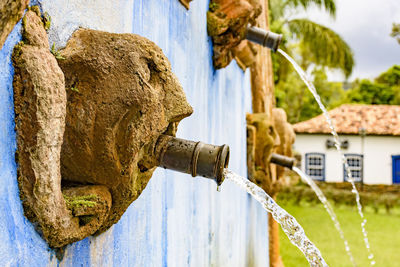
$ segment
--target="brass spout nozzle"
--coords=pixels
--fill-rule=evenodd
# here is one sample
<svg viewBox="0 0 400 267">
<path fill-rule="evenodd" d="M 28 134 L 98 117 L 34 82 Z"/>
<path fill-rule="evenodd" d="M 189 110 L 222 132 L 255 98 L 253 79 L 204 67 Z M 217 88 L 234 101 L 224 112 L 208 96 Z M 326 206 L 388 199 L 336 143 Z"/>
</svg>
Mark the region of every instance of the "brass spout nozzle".
<svg viewBox="0 0 400 267">
<path fill-rule="evenodd" d="M 223 170 L 228 167 L 229 159 L 229 146 L 226 145 L 218 146 L 176 138 L 171 136 L 161 135 L 158 141 L 156 150 L 159 155 L 159 166 L 168 169 L 190 174 L 194 177 L 199 176 L 214 179 L 218 185 L 222 184 L 224 177 Z"/>
<path fill-rule="evenodd" d="M 278 165 L 292 169 L 295 164 L 296 160 L 293 158 L 288 157 L 283 155 L 272 153 L 271 156 L 270 162 L 275 164 Z"/>
<path fill-rule="evenodd" d="M 278 49 L 282 39 L 282 35 L 280 34 L 272 33 L 274 32 L 264 30 L 260 28 L 248 26 L 247 28 L 246 39 L 253 42 L 261 45 L 270 49 L 275 53 Z"/>
</svg>

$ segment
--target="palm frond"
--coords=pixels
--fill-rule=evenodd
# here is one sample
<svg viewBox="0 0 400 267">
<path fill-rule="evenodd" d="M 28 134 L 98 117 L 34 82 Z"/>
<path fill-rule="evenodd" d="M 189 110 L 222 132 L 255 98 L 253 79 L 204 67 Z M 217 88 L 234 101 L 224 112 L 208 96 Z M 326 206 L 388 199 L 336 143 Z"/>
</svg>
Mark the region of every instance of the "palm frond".
<svg viewBox="0 0 400 267">
<path fill-rule="evenodd" d="M 332 30 L 324 26 L 307 19 L 296 19 L 288 21 L 288 25 L 295 38 L 299 40 L 302 48 L 302 54 L 308 56 L 309 61 L 317 64 L 318 65 L 325 66 L 331 68 L 337 68 L 342 69 L 347 78 L 351 73 L 355 64 L 352 50 L 344 40 L 336 33 Z"/>
<path fill-rule="evenodd" d="M 301 6 L 305 9 L 306 9 L 312 5 L 314 5 L 320 8 L 324 8 L 330 15 L 334 17 L 336 14 L 336 5 L 335 0 L 286 0 L 285 4 L 295 7 L 297 7 Z"/>
</svg>

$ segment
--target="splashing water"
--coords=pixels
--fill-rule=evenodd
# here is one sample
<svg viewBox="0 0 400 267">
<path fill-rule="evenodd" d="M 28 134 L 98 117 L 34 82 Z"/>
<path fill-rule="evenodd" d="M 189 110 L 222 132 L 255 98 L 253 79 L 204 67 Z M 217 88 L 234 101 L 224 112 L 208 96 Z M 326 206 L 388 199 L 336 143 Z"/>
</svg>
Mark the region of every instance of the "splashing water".
<svg viewBox="0 0 400 267">
<path fill-rule="evenodd" d="M 225 179 L 235 183 L 250 194 L 262 205 L 264 209 L 271 213 L 273 217 L 281 226 L 284 232 L 288 237 L 292 244 L 298 247 L 303 253 L 311 266 L 328 266 L 322 257 L 320 252 L 305 234 L 303 229 L 294 217 L 293 217 L 283 209 L 262 189 L 247 179 L 242 177 L 227 169 L 224 170 Z"/>
<path fill-rule="evenodd" d="M 362 232 L 364 239 L 365 246 L 367 250 L 368 254 L 368 259 L 370 260 L 370 264 L 373 265 L 375 264 L 374 257 L 369 244 L 368 235 L 365 226 L 367 222 L 365 218 L 362 210 L 362 206 L 360 201 L 360 197 L 359 193 L 357 189 L 348 164 L 346 159 L 341 149 L 341 143 L 338 135 L 333 124 L 330 116 L 327 110 L 323 104 L 320 97 L 317 92 L 313 84 L 310 80 L 307 75 L 301 67 L 286 53 L 282 50 L 278 48 L 278 52 L 286 58 L 290 62 L 297 72 L 310 91 L 313 95 L 324 115 L 329 126 L 331 130 L 331 133 L 334 139 L 335 146 L 338 152 L 340 153 L 342 162 L 345 168 L 348 180 L 352 186 L 352 193 L 354 193 L 356 198 L 357 209 L 360 216 L 362 220 L 361 225 Z"/>
<path fill-rule="evenodd" d="M 302 179 L 304 181 L 309 185 L 316 194 L 318 198 L 319 199 L 330 216 L 333 223 L 345 245 L 345 249 L 354 267 L 355 265 L 356 267 L 356 263 L 350 249 L 348 242 L 345 237 L 337 217 L 330 203 L 325 196 L 321 190 L 313 180 L 303 172 L 299 169 L 297 167 L 293 167 L 293 171 L 295 171 Z"/>
</svg>

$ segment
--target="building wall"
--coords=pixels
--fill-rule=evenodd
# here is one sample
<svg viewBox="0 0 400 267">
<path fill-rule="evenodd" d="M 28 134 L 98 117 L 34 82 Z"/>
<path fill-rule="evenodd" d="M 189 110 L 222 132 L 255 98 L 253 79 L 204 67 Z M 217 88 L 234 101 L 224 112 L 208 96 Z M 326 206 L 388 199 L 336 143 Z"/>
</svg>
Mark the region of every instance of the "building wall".
<svg viewBox="0 0 400 267">
<path fill-rule="evenodd" d="M 157 170 L 143 193 L 130 207 L 119 222 L 106 232 L 96 237 L 90 237 L 67 247 L 63 260 L 59 262 L 28 220 L 24 217 L 18 190 L 14 156 L 16 145 L 14 125 L 11 51 L 20 38 L 20 23 L 9 37 L 0 53 L 0 211 L 0 266 L 268 266 L 268 239 L 267 216 L 263 209 L 244 192 L 229 182 L 225 182 L 218 193 L 215 182 L 201 178 L 196 178 L 166 170 Z M 63 46 L 72 32 L 79 26 L 114 32 L 133 32 L 147 37 L 159 45 L 170 60 L 174 71 L 183 85 L 189 102 L 194 107 L 194 114 L 181 123 L 177 136 L 217 144 L 227 143 L 231 148 L 230 169 L 246 176 L 245 113 L 251 110 L 250 80 L 248 72 L 243 73 L 233 61 L 226 69 L 215 71 L 212 66 L 212 47 L 206 31 L 206 12 L 208 8 L 208 0 L 196 0 L 192 2 L 190 11 L 186 11 L 178 0 L 41 0 L 42 7 L 52 18 L 49 42 L 59 47 Z"/>
<path fill-rule="evenodd" d="M 364 154 L 364 183 L 369 184 L 392 184 L 392 155 L 400 155 L 400 137 L 386 136 L 365 136 L 363 141 L 362 137 L 353 135 L 341 135 L 341 140 L 349 140 L 349 145 L 348 149 L 343 149 L 344 153 Z M 325 158 L 326 168 L 325 173 L 327 182 L 343 182 L 344 171 L 340 155 L 335 148 L 328 149 L 325 144 L 327 139 L 332 139 L 331 135 L 325 135 L 297 134 L 294 147 L 296 151 L 300 152 L 303 158 L 302 163 L 302 170 L 305 170 L 305 162 L 304 158 L 306 153 L 317 152 L 325 154 Z"/>
</svg>

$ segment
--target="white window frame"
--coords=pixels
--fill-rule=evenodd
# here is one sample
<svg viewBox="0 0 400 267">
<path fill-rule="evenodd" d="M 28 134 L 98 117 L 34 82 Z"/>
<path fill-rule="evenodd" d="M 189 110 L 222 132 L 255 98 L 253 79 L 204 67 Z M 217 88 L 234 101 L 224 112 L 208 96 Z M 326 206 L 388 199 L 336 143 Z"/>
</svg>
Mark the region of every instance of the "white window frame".
<svg viewBox="0 0 400 267">
<path fill-rule="evenodd" d="M 323 181 L 325 181 L 325 154 L 321 153 L 314 152 L 310 153 L 306 153 L 305 156 L 305 170 L 306 174 L 314 180 Z M 314 173 L 313 170 L 321 170 L 321 175 L 315 175 L 315 171 Z M 313 163 L 313 159 L 321 161 L 320 162 L 320 164 L 315 164 L 315 160 Z"/>
<path fill-rule="evenodd" d="M 363 182 L 363 170 L 364 166 L 363 161 L 363 155 L 361 154 L 345 154 L 345 157 L 352 175 L 354 182 Z M 343 170 L 344 177 L 343 181 L 348 181 L 347 173 L 345 167 L 343 163 L 343 167 L 344 171 Z M 353 163 L 358 160 L 359 164 L 355 165 Z M 355 171 L 359 173 L 359 176 L 354 175 Z"/>
</svg>

